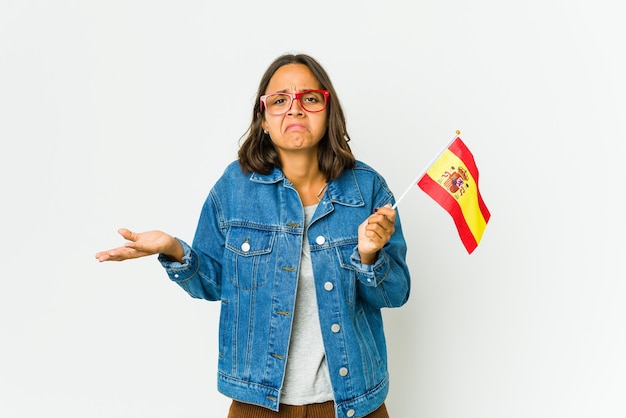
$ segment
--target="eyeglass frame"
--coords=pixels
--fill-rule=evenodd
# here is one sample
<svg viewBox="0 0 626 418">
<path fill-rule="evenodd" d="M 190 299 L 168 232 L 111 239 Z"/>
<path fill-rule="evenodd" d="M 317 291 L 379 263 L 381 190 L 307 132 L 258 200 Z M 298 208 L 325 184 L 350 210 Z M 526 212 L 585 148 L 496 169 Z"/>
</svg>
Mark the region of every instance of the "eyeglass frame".
<svg viewBox="0 0 626 418">
<path fill-rule="evenodd" d="M 280 92 L 271 93 L 260 96 L 260 111 L 262 112 L 268 109 L 266 101 L 269 96 L 280 94 L 285 95 L 289 97 L 290 101 L 289 105 L 284 113 L 277 114 L 271 116 L 280 116 L 285 114 L 289 112 L 292 108 L 294 99 L 298 101 L 301 108 L 305 111 L 311 113 L 317 113 L 322 111 L 326 109 L 328 105 L 330 96 L 330 91 L 323 89 L 314 89 L 294 93 Z M 324 98 L 324 106 L 322 109 L 314 111 L 307 110 L 303 105 L 301 101 L 302 95 L 314 92 L 318 92 L 323 94 Z"/>
</svg>

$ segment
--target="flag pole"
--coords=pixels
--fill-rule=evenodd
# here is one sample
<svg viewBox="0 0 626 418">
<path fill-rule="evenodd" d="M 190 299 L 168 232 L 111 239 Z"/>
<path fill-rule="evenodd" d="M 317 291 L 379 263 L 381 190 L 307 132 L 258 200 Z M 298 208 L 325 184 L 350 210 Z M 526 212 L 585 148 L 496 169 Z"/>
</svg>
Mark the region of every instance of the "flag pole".
<svg viewBox="0 0 626 418">
<path fill-rule="evenodd" d="M 444 146 L 438 154 L 434 157 L 417 177 L 413 181 L 396 201 L 392 207 L 392 209 L 396 209 L 396 208 L 399 203 L 418 182 L 425 175 L 428 170 L 432 165 L 449 147 L 460 134 L 460 130 L 457 130 L 455 136 L 451 139 L 449 143 Z"/>
</svg>

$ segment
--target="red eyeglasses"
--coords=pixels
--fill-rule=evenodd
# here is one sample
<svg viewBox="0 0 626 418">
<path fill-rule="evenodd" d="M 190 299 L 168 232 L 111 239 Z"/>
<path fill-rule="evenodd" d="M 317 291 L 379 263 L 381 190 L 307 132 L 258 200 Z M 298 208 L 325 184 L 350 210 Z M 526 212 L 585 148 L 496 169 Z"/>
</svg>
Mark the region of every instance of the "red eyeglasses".
<svg viewBox="0 0 626 418">
<path fill-rule="evenodd" d="M 271 93 L 260 97 L 261 107 L 261 111 L 266 110 L 271 116 L 278 116 L 287 113 L 291 108 L 294 99 L 298 100 L 301 107 L 308 112 L 320 112 L 326 108 L 330 94 L 329 90 L 308 90 L 303 92 L 291 93 Z"/>
</svg>

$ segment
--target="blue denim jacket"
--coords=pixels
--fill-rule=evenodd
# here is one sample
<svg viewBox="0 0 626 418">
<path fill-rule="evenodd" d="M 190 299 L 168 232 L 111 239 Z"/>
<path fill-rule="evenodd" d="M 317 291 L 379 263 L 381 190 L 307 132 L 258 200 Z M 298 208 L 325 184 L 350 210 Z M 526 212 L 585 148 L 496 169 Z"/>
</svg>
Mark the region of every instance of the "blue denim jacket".
<svg viewBox="0 0 626 418">
<path fill-rule="evenodd" d="M 185 250 L 183 264 L 169 261 L 163 256 L 158 257 L 170 277 L 193 297 L 221 301 L 219 335 L 218 388 L 225 396 L 278 411 L 288 351 L 304 229 L 304 209 L 293 185 L 278 168 L 268 175 L 241 172 L 238 162 L 229 165 L 210 192 L 203 206 L 192 247 L 180 240 Z M 405 261 L 406 247 L 398 215 L 393 236 L 379 253 L 374 265 L 361 265 L 357 245 L 357 227 L 377 208 L 393 202 L 393 197 L 383 178 L 365 163 L 357 162 L 356 166 L 330 182 L 310 224 L 308 234 L 323 338 L 335 399 L 337 417 L 362 417 L 377 409 L 386 397 L 388 390 L 387 352 L 380 308 L 402 306 L 409 297 L 410 277 Z"/>
</svg>

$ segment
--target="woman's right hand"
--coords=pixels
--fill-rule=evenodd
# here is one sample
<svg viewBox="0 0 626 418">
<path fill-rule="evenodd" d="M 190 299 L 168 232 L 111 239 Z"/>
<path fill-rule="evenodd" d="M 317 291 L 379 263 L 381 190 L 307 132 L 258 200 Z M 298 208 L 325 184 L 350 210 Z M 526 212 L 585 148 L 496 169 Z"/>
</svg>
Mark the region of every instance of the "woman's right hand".
<svg viewBox="0 0 626 418">
<path fill-rule="evenodd" d="M 152 231 L 136 233 L 124 228 L 118 230 L 119 234 L 127 241 L 124 246 L 115 248 L 109 250 L 98 252 L 95 256 L 97 260 L 101 262 L 108 261 L 120 261 L 142 257 L 157 254 L 163 254 L 174 260 L 181 262 L 184 254 L 182 246 L 174 237 L 161 231 Z"/>
</svg>

